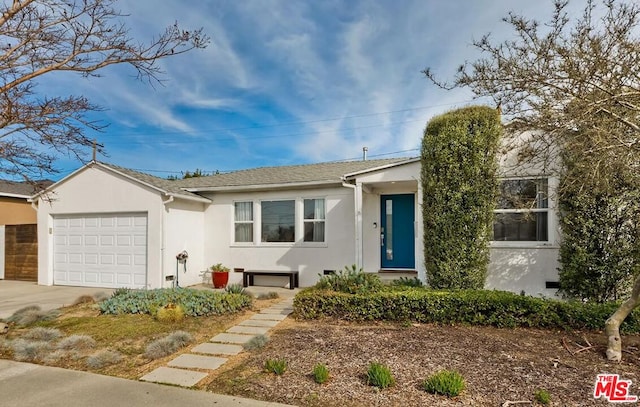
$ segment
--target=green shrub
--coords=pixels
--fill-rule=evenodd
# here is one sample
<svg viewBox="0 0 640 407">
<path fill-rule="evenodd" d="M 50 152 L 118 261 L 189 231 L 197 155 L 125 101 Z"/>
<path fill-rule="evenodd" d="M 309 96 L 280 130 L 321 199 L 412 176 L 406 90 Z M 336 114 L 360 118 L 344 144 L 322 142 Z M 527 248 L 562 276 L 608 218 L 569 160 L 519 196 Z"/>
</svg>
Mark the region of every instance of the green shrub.
<svg viewBox="0 0 640 407">
<path fill-rule="evenodd" d="M 371 292 L 380 290 L 383 286 L 381 281 L 377 274 L 371 273 L 366 273 L 361 269 L 358 270 L 354 264 L 350 267 L 345 267 L 345 269 L 332 274 L 326 275 L 321 277 L 314 287 L 318 289 L 331 290 L 350 294 Z"/>
<path fill-rule="evenodd" d="M 269 338 L 267 335 L 261 334 L 260 335 L 256 335 L 243 345 L 244 350 L 253 350 L 258 349 L 263 347 L 269 342 Z"/>
<path fill-rule="evenodd" d="M 163 322 L 178 322 L 183 320 L 185 312 L 182 306 L 171 303 L 158 308 L 155 314 L 156 320 Z"/>
<path fill-rule="evenodd" d="M 319 384 L 323 384 L 327 382 L 329 378 L 329 371 L 326 365 L 321 363 L 319 363 L 314 366 L 313 370 L 312 374 L 313 372 L 314 381 Z"/>
<path fill-rule="evenodd" d="M 448 397 L 454 397 L 459 395 L 465 388 L 465 382 L 463 377 L 458 372 L 454 371 L 442 370 L 426 379 L 423 383 L 424 390 L 432 394 L 437 394 L 444 395 Z"/>
<path fill-rule="evenodd" d="M 390 370 L 386 365 L 376 362 L 372 362 L 369 366 L 367 372 L 367 384 L 373 386 L 383 389 L 387 388 L 395 384 L 395 380 Z"/>
<path fill-rule="evenodd" d="M 288 365 L 287 361 L 284 359 L 266 359 L 264 367 L 265 371 L 276 374 L 276 375 L 280 375 L 284 374 L 287 369 Z"/>
<path fill-rule="evenodd" d="M 146 347 L 145 356 L 149 359 L 158 359 L 172 354 L 191 343 L 193 339 L 192 335 L 187 332 L 181 331 L 174 331 L 168 335 L 151 343 Z"/>
<path fill-rule="evenodd" d="M 174 288 L 170 289 L 138 290 L 121 290 L 119 294 L 115 295 L 99 304 L 100 312 L 107 314 L 151 314 L 161 306 L 169 303 L 180 304 L 184 309 L 186 315 L 193 317 L 224 314 L 235 312 L 250 306 L 252 302 L 251 297 L 244 295 L 185 288 Z"/>
<path fill-rule="evenodd" d="M 550 393 L 546 390 L 542 389 L 538 389 L 534 394 L 535 400 L 539 403 L 544 405 L 548 405 L 550 403 L 551 399 Z"/>
<path fill-rule="evenodd" d="M 424 132 L 421 153 L 422 214 L 424 226 L 423 238 L 425 266 L 429 284 L 432 288 L 447 289 L 480 289 L 484 287 L 489 259 L 489 244 L 493 228 L 493 210 L 495 209 L 498 183 L 497 178 L 497 157 L 502 127 L 499 113 L 496 109 L 484 106 L 472 106 L 451 111 L 430 120 Z"/>
<path fill-rule="evenodd" d="M 618 307 L 618 303 L 607 303 L 603 304 L 571 302 L 524 296 L 509 292 L 481 290 L 440 291 L 415 288 L 399 291 L 391 289 L 370 293 L 354 295 L 329 291 L 306 289 L 297 294 L 294 300 L 294 310 L 297 317 L 307 319 L 330 317 L 353 321 L 413 321 L 423 323 L 441 323 L 445 324 L 458 323 L 502 327 L 523 327 L 602 330 L 606 320 Z M 640 309 L 636 309 L 625 319 L 620 329 L 625 333 L 640 332 Z"/>
<path fill-rule="evenodd" d="M 122 360 L 122 355 L 116 351 L 108 350 L 101 350 L 86 358 L 86 365 L 92 369 L 100 369 L 104 367 L 118 363 Z"/>
<path fill-rule="evenodd" d="M 419 278 L 415 277 L 411 278 L 405 277 L 401 277 L 398 279 L 394 280 L 391 282 L 391 286 L 403 288 L 404 287 L 423 287 L 423 283 Z"/>
</svg>

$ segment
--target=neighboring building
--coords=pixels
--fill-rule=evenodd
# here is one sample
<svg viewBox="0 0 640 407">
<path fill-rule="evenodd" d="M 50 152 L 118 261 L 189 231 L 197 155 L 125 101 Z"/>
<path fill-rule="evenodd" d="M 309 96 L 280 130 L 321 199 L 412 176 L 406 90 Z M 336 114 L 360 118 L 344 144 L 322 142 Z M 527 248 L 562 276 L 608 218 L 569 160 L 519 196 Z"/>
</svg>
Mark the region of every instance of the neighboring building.
<svg viewBox="0 0 640 407">
<path fill-rule="evenodd" d="M 37 213 L 34 206 L 28 201 L 30 197 L 43 188 L 51 185 L 51 181 L 43 181 L 35 183 L 0 181 L 0 279 L 32 281 L 37 281 L 37 230 L 36 225 Z"/>
<path fill-rule="evenodd" d="M 32 197 L 38 208 L 39 264 L 38 284 L 50 284 L 107 287 L 155 288 L 172 285 L 168 279 L 177 273 L 181 286 L 202 283 L 202 271 L 213 263 L 222 263 L 232 268 L 282 270 L 300 270 L 300 286 L 311 286 L 325 270 L 337 270 L 354 263 L 368 272 L 399 272 L 425 279 L 422 243 L 420 160 L 416 158 L 389 159 L 260 168 L 182 180 L 170 181 L 100 162 L 92 162 L 47 189 L 46 194 Z M 557 280 L 557 225 L 552 194 L 547 193 L 555 184 L 555 179 L 539 176 L 507 178 L 503 185 L 534 200 L 536 205 L 526 210 L 506 207 L 497 210 L 498 220 L 494 229 L 498 241 L 492 242 L 490 271 L 486 287 L 550 296 L 556 293 L 552 288 Z M 289 280 L 274 277 L 256 278 L 256 284 L 283 284 Z M 177 264 L 175 255 L 185 249 L 189 254 L 186 267 Z M 241 282 L 241 274 L 232 272 L 230 282 Z"/>
</svg>

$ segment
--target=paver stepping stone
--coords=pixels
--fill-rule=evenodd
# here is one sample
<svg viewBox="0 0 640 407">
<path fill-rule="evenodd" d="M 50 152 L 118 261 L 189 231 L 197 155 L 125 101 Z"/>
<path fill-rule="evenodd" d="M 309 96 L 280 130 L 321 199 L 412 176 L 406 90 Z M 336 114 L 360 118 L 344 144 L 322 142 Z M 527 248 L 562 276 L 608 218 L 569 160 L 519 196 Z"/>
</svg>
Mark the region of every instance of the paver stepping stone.
<svg viewBox="0 0 640 407">
<path fill-rule="evenodd" d="M 220 333 L 209 340 L 212 342 L 228 343 L 239 344 L 244 344 L 251 340 L 256 335 L 248 335 L 229 333 Z"/>
<path fill-rule="evenodd" d="M 292 309 L 278 309 L 268 308 L 263 310 L 259 313 L 264 314 L 274 314 L 289 315 L 292 311 Z"/>
<path fill-rule="evenodd" d="M 168 365 L 173 367 L 188 368 L 194 368 L 214 370 L 219 367 L 227 361 L 227 358 L 216 357 L 210 356 L 205 356 L 189 354 L 182 354 L 168 363 Z"/>
<path fill-rule="evenodd" d="M 186 387 L 192 387 L 208 375 L 206 373 L 188 370 L 165 367 L 160 367 L 149 373 L 141 378 L 142 381 L 171 384 Z"/>
<path fill-rule="evenodd" d="M 287 315 L 275 314 L 256 314 L 251 317 L 251 319 L 256 320 L 267 320 L 282 321 L 282 320 L 286 319 Z"/>
<path fill-rule="evenodd" d="M 266 327 L 274 327 L 280 323 L 282 321 L 274 320 L 255 320 L 251 318 L 252 319 L 245 320 L 238 324 L 240 326 Z"/>
<path fill-rule="evenodd" d="M 210 354 L 219 355 L 236 355 L 242 351 L 243 347 L 239 345 L 232 344 L 212 343 L 204 343 L 198 345 L 191 349 L 191 352 L 196 353 Z"/>
<path fill-rule="evenodd" d="M 235 326 L 227 330 L 227 332 L 232 333 L 255 334 L 265 334 L 269 331 L 270 327 L 265 327 L 245 326 Z"/>
</svg>

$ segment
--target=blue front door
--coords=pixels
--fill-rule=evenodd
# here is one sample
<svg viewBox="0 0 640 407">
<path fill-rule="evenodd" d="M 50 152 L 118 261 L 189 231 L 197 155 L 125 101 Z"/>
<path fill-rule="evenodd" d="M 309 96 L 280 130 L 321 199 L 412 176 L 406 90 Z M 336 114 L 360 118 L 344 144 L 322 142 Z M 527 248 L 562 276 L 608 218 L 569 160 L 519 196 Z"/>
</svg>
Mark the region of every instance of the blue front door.
<svg viewBox="0 0 640 407">
<path fill-rule="evenodd" d="M 414 228 L 415 214 L 415 194 L 399 194 L 395 195 L 381 195 L 381 268 L 396 269 L 415 269 L 415 232 Z"/>
</svg>

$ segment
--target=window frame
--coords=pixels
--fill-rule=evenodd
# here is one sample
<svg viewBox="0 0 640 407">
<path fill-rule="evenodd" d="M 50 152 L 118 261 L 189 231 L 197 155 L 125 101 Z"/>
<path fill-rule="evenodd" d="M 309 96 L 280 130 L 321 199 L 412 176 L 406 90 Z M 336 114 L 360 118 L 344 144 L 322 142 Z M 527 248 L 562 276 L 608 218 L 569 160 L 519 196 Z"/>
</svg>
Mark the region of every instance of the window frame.
<svg viewBox="0 0 640 407">
<path fill-rule="evenodd" d="M 301 244 L 310 245 L 327 244 L 327 203 L 326 198 L 314 197 L 304 197 L 306 198 L 301 198 L 302 204 L 301 216 L 302 220 L 301 233 Z M 305 218 L 305 203 L 308 201 L 323 201 L 323 211 L 322 218 L 316 218 L 314 212 L 314 217 L 309 219 Z M 314 226 L 322 222 L 323 228 L 323 240 L 319 241 L 313 240 L 305 241 L 306 229 L 306 224 L 313 224 Z"/>
<path fill-rule="evenodd" d="M 256 217 L 256 211 L 255 202 L 252 200 L 234 200 L 232 207 L 232 239 L 231 244 L 239 246 L 248 245 L 255 245 L 255 237 L 256 227 L 255 223 Z M 251 221 L 236 221 L 236 203 L 247 203 L 251 204 Z M 251 224 L 251 241 L 237 241 L 236 230 L 236 224 Z"/>
<path fill-rule="evenodd" d="M 258 243 L 261 245 L 284 245 L 288 246 L 293 245 L 297 242 L 298 238 L 298 232 L 297 221 L 298 215 L 297 204 L 298 198 L 280 198 L 278 199 L 263 199 L 259 201 L 260 211 L 260 219 L 257 221 L 260 226 L 260 232 L 258 236 Z M 293 240 L 289 241 L 267 241 L 263 240 L 264 228 L 264 209 L 263 204 L 266 202 L 293 202 Z"/>
<path fill-rule="evenodd" d="M 518 247 L 525 248 L 547 248 L 555 245 L 556 234 L 555 231 L 556 220 L 555 215 L 555 202 L 552 198 L 552 191 L 554 191 L 556 186 L 556 179 L 550 176 L 544 175 L 530 175 L 532 176 L 509 177 L 500 178 L 499 182 L 512 181 L 546 181 L 546 207 L 542 208 L 494 208 L 494 215 L 505 214 L 527 214 L 546 213 L 546 218 L 547 240 L 493 240 L 493 234 L 490 243 L 491 247 L 498 248 L 502 247 L 507 248 L 514 248 Z M 494 225 L 496 220 L 494 219 Z"/>
</svg>

